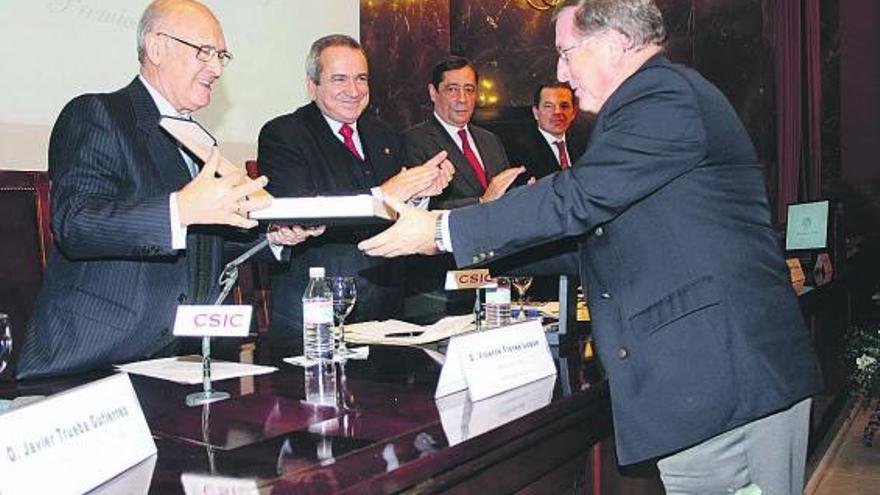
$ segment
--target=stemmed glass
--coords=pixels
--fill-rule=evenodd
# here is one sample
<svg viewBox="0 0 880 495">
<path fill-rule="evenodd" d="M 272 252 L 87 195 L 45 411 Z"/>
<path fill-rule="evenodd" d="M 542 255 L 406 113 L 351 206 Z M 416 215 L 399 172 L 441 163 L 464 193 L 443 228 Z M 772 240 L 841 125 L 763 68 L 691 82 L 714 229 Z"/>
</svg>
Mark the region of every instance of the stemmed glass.
<svg viewBox="0 0 880 495">
<path fill-rule="evenodd" d="M 519 276 L 511 278 L 512 284 L 517 293 L 519 300 L 519 314 L 517 318 L 519 321 L 523 321 L 527 319 L 524 308 L 525 300 L 525 296 L 527 291 L 533 283 L 533 277 L 529 276 Z"/>
<path fill-rule="evenodd" d="M 0 374 L 4 371 L 7 366 L 7 358 L 11 355 L 13 346 L 10 321 L 8 315 L 0 312 Z"/>
<path fill-rule="evenodd" d="M 337 355 L 343 358 L 347 357 L 349 353 L 345 342 L 344 325 L 345 319 L 352 311 L 357 299 L 357 291 L 354 277 L 330 277 L 330 288 L 333 295 L 333 307 L 334 317 L 337 321 L 337 325 L 334 329 L 334 348 Z"/>
</svg>

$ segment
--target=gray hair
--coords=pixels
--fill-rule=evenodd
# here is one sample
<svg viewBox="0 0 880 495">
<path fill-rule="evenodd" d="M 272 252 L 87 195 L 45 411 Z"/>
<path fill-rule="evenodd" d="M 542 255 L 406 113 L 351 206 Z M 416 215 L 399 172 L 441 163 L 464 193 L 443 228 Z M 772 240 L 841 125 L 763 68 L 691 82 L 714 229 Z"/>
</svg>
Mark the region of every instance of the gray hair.
<svg viewBox="0 0 880 495">
<path fill-rule="evenodd" d="M 195 0 L 154 0 L 147 6 L 140 19 L 137 28 L 137 54 L 139 63 L 143 63 L 146 55 L 146 35 L 163 29 L 167 16 L 172 12 L 184 7 L 202 9 L 213 17 L 213 15 L 207 7 Z"/>
<path fill-rule="evenodd" d="M 589 36 L 610 29 L 617 31 L 626 36 L 633 43 L 633 48 L 638 49 L 648 45 L 665 43 L 667 37 L 662 14 L 653 0 L 566 0 L 557 5 L 554 15 L 554 19 L 558 16 L 561 10 L 570 7 L 576 8 L 574 19 L 576 29 L 584 36 Z"/>
<path fill-rule="evenodd" d="M 320 81 L 320 75 L 323 69 L 321 58 L 321 54 L 326 48 L 340 46 L 359 50 L 366 59 L 366 54 L 359 42 L 347 35 L 341 34 L 332 34 L 320 38 L 312 43 L 306 61 L 306 74 L 309 79 L 317 85 Z"/>
<path fill-rule="evenodd" d="M 144 63 L 145 53 L 146 35 L 160 29 L 162 21 L 167 13 L 169 5 L 173 0 L 156 0 L 147 6 L 140 19 L 137 28 L 137 58 L 140 63 Z"/>
</svg>

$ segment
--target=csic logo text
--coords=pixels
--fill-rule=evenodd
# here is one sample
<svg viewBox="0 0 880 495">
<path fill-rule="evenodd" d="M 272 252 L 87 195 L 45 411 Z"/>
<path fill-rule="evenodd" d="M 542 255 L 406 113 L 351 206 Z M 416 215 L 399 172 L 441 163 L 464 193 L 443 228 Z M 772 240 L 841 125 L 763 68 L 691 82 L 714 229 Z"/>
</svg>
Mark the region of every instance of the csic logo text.
<svg viewBox="0 0 880 495">
<path fill-rule="evenodd" d="M 223 328 L 232 327 L 234 328 L 242 326 L 244 318 L 242 314 L 208 314 L 203 313 L 195 315 L 193 322 L 196 328 Z"/>
<path fill-rule="evenodd" d="M 462 273 L 457 276 L 457 283 L 460 285 L 480 285 L 492 282 L 492 278 L 489 273 Z"/>
</svg>

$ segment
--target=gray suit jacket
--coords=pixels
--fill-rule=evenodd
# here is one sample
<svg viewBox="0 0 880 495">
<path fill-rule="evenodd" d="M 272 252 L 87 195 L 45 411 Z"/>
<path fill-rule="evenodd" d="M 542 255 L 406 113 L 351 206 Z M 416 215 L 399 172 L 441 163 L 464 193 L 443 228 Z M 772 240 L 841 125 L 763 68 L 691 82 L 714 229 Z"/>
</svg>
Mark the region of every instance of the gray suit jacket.
<svg viewBox="0 0 880 495">
<path fill-rule="evenodd" d="M 453 180 L 441 194 L 431 199 L 430 205 L 432 209 L 448 209 L 477 203 L 484 191 L 471 165 L 461 152 L 459 146 L 449 135 L 435 116 L 431 115 L 427 120 L 408 129 L 404 134 L 404 152 L 407 164 L 420 164 L 442 150 L 446 150 L 449 158 L 456 170 Z M 501 141 L 497 135 L 471 123 L 468 128 L 473 137 L 485 170 L 487 181 L 508 167 L 508 159 Z"/>
<path fill-rule="evenodd" d="M 570 169 L 539 180 L 535 185 L 514 190 L 492 203 L 451 211 L 449 223 L 457 264 L 487 263 L 536 245 L 569 236 L 580 236 L 579 252 L 565 257 L 569 264 L 579 265 L 593 323 L 593 336 L 609 379 L 619 460 L 623 465 L 674 452 L 795 403 L 821 388 L 821 372 L 771 222 L 762 167 L 738 117 L 720 91 L 695 72 L 655 55 L 611 95 L 600 110 L 585 154 Z"/>
</svg>

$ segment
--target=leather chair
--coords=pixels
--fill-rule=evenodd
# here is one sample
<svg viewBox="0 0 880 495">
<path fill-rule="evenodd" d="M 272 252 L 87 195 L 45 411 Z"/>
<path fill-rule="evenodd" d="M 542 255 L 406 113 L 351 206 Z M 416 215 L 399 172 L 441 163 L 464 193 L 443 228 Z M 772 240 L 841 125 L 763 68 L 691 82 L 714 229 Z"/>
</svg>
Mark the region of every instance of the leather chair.
<svg viewBox="0 0 880 495">
<path fill-rule="evenodd" d="M 0 379 L 11 379 L 20 347 L 24 340 L 25 327 L 30 316 L 42 279 L 42 272 L 46 265 L 49 248 L 52 242 L 49 205 L 49 181 L 47 172 L 0 171 L 0 229 L 0 311 L 9 315 L 13 331 L 13 354 L 6 369 Z"/>
</svg>

